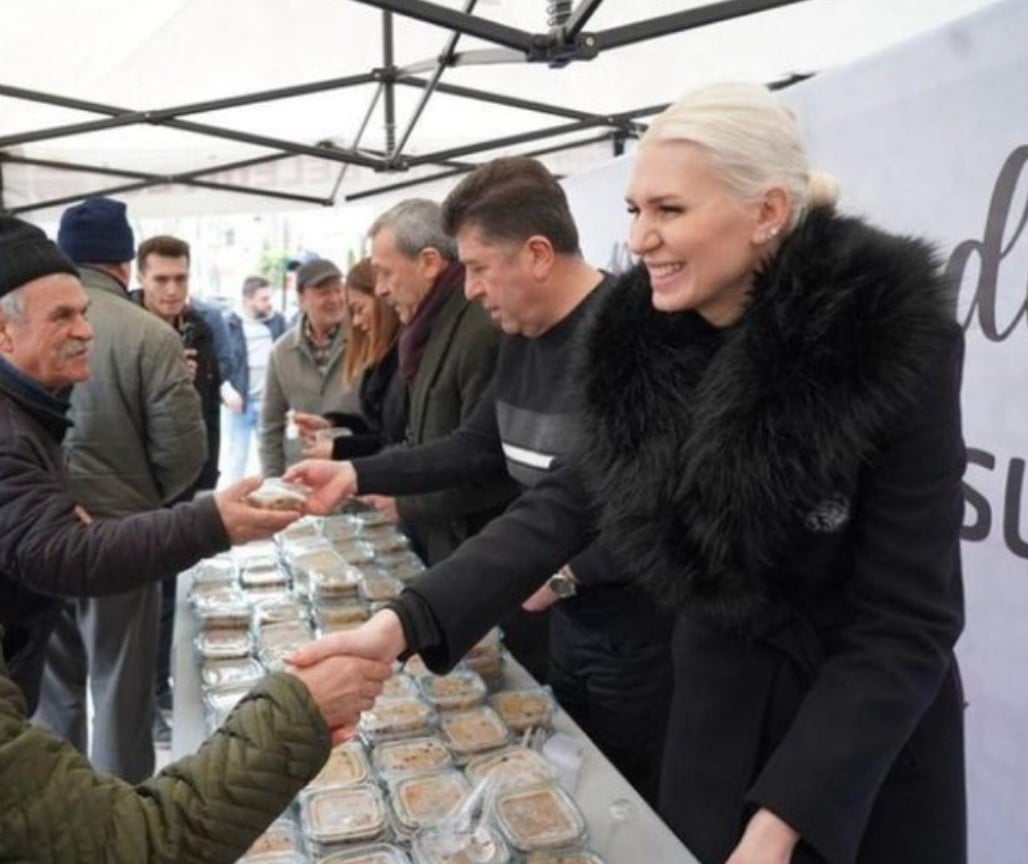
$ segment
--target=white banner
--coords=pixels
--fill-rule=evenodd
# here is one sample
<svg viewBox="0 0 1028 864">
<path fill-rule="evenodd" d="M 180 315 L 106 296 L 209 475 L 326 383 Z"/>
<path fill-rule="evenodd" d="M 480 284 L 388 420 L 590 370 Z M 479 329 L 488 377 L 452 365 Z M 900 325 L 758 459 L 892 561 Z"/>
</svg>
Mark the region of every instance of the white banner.
<svg viewBox="0 0 1028 864">
<path fill-rule="evenodd" d="M 960 287 L 959 313 L 968 334 L 963 391 L 964 430 L 969 456 L 963 541 L 967 625 L 959 646 L 967 699 L 967 749 L 971 863 L 1014 864 L 1028 860 L 1028 593 L 1028 153 L 1028 3 L 1009 1 L 854 65 L 815 78 L 786 92 L 785 98 L 796 107 L 814 164 L 839 178 L 843 192 L 841 210 L 864 215 L 889 230 L 924 236 L 936 243 Z M 566 181 L 572 208 L 582 230 L 584 251 L 591 262 L 606 268 L 626 261 L 624 197 L 629 161 L 627 157 Z"/>
</svg>

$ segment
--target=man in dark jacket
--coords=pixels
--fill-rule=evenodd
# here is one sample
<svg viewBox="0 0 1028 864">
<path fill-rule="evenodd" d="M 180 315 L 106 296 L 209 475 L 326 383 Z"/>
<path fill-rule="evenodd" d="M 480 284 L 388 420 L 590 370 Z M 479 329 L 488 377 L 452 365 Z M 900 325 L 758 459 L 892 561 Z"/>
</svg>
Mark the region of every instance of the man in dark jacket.
<svg viewBox="0 0 1028 864">
<path fill-rule="evenodd" d="M 352 462 L 353 478 L 363 493 L 395 493 L 447 488 L 462 477 L 501 466 L 527 490 L 545 478 L 556 459 L 567 457 L 577 436 L 581 393 L 573 374 L 580 335 L 612 280 L 582 259 L 577 230 L 561 186 L 540 162 L 524 157 L 496 159 L 468 175 L 443 202 L 444 227 L 456 240 L 467 273 L 464 294 L 484 306 L 504 333 L 494 378 L 472 415 L 448 437 L 414 448 L 396 449 Z M 671 617 L 658 612 L 653 601 L 632 585 L 625 568 L 612 558 L 602 543 L 597 543 L 563 567 L 533 601 L 532 608 L 550 616 L 549 681 L 559 701 L 641 794 L 656 805 L 669 698 Z"/>
<path fill-rule="evenodd" d="M 130 301 L 127 292 L 135 246 L 124 203 L 93 197 L 63 213 L 57 242 L 77 267 L 90 302 L 89 319 L 96 335 L 91 346 L 90 379 L 73 387 L 69 417 L 73 425 L 65 439 L 71 495 L 96 519 L 120 518 L 171 504 L 191 489 L 206 461 L 206 435 L 199 398 L 186 370 L 179 337 L 158 319 Z M 160 596 L 157 584 L 152 582 L 117 595 L 68 601 L 50 641 L 39 709 L 34 718 L 87 753 L 97 769 L 137 784 L 153 773 L 153 704 L 140 696 L 151 689 L 157 653 Z M 90 744 L 88 730 L 87 683 L 94 705 L 94 729 Z"/>
<path fill-rule="evenodd" d="M 231 311 L 225 319 L 230 355 L 230 375 L 222 387 L 222 397 L 229 411 L 229 479 L 236 480 L 245 474 L 252 438 L 258 426 L 268 363 L 274 342 L 284 333 L 286 326 L 283 315 L 273 309 L 271 285 L 263 276 L 248 276 L 244 281 L 242 289 L 242 315 Z"/>
<path fill-rule="evenodd" d="M 89 302 L 75 267 L 39 229 L 12 217 L 0 216 L 0 626 L 6 627 L 2 642 L 12 678 L 25 693 L 29 712 L 35 709 L 47 642 L 62 598 L 112 595 L 186 569 L 200 559 L 222 552 L 232 544 L 269 536 L 290 524 L 297 515 L 257 510 L 244 503 L 244 497 L 258 485 L 255 480 L 243 481 L 211 497 L 121 519 L 94 519 L 69 492 L 61 442 L 69 426 L 67 393 L 72 384 L 88 379 L 92 329 L 84 315 Z"/>
<path fill-rule="evenodd" d="M 493 376 L 500 338 L 484 310 L 463 297 L 464 268 L 458 262 L 454 241 L 443 232 L 440 205 L 424 199 L 410 199 L 395 206 L 376 219 L 370 230 L 372 263 L 376 276 L 375 292 L 395 308 L 404 328 L 399 339 L 399 370 L 409 389 L 406 443 L 414 445 L 442 438 L 458 427 L 471 413 Z M 441 560 L 501 512 L 517 493 L 517 488 L 500 467 L 445 491 L 396 498 L 396 511 L 417 552 L 430 564 Z"/>
</svg>

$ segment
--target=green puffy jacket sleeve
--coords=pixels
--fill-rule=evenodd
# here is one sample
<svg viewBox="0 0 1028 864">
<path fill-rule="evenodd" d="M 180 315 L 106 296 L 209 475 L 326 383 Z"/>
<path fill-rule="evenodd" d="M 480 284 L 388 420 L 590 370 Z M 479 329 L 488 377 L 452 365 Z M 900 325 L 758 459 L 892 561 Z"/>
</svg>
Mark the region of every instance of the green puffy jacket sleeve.
<svg viewBox="0 0 1028 864">
<path fill-rule="evenodd" d="M 0 862 L 28 860 L 41 864 L 232 864 L 324 764 L 330 749 L 329 731 L 302 681 L 285 673 L 272 674 L 243 700 L 224 724 L 196 754 L 182 759 L 138 787 L 97 773 L 71 745 L 27 723 L 23 695 L 9 678 L 0 656 Z"/>
</svg>

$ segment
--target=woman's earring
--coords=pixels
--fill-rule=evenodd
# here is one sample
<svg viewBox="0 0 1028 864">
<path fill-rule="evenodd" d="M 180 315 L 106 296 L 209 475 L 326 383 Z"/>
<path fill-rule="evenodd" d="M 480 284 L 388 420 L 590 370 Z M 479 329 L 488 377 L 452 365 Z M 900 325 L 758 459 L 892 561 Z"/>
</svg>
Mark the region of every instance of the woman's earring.
<svg viewBox="0 0 1028 864">
<path fill-rule="evenodd" d="M 770 230 L 768 236 L 768 240 L 773 239 L 777 237 L 780 231 L 780 225 L 774 225 Z"/>
</svg>

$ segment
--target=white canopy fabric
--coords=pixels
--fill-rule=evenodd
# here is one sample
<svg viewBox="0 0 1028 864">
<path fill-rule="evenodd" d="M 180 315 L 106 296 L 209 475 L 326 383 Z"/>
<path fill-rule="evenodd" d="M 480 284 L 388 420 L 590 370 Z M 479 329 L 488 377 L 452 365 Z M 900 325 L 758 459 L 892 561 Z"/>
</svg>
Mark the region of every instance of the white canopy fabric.
<svg viewBox="0 0 1028 864">
<path fill-rule="evenodd" d="M 558 173 L 572 173 L 614 155 L 613 131 L 627 131 L 695 83 L 726 78 L 772 81 L 833 68 L 989 4 L 988 0 L 737 0 L 709 4 L 671 0 L 563 0 L 573 16 L 592 9 L 581 32 L 600 34 L 597 58 L 554 68 L 543 62 L 454 65 L 441 70 L 439 85 L 418 114 L 425 87 L 395 84 L 394 130 L 388 134 L 381 70 L 421 64 L 414 75 L 430 82 L 435 61 L 450 47 L 459 54 L 498 49 L 497 43 L 454 31 L 401 14 L 399 8 L 430 18 L 471 8 L 475 21 L 546 36 L 548 11 L 559 0 L 220 0 L 216 3 L 199 0 L 37 0 L 6 16 L 0 32 L 0 208 L 50 221 L 70 199 L 101 190 L 119 195 L 138 216 L 264 211 L 305 206 L 337 206 L 377 192 L 376 204 L 415 194 L 433 194 L 433 188 L 388 187 L 442 174 L 442 190 L 453 184 L 454 173 L 502 153 L 529 152 L 589 142 L 542 157 Z M 604 37 L 628 25 L 686 13 L 736 17 L 617 47 L 603 48 Z M 158 111 L 318 82 L 350 84 L 287 98 L 172 116 Z M 70 135 L 39 137 L 39 130 L 107 119 L 121 112 L 152 112 L 141 122 Z M 192 178 L 220 188 L 154 181 L 251 160 L 264 160 Z M 286 154 L 277 141 L 309 148 L 330 141 L 332 157 Z M 345 162 L 375 163 L 399 144 L 396 173 Z M 384 56 L 384 8 L 391 8 L 393 59 Z M 524 141 L 509 138 L 577 123 L 582 128 Z M 496 103 L 503 99 L 540 103 L 560 109 L 549 113 Z M 486 92 L 494 101 L 477 101 L 452 92 L 454 87 Z M 67 170 L 68 164 L 123 171 L 117 176 Z M 611 122 L 581 121 L 582 114 L 605 118 L 650 108 Z M 278 199 L 229 190 L 226 186 L 278 193 Z M 220 128 L 217 137 L 198 133 L 195 123 Z"/>
</svg>

